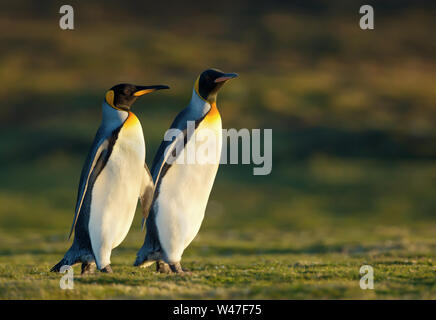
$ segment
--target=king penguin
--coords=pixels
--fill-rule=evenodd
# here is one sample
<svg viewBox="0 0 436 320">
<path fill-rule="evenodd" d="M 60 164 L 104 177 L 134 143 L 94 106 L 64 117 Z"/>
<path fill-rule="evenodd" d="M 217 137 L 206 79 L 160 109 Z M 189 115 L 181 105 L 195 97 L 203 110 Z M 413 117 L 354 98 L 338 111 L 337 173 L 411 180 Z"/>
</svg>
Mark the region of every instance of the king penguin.
<svg viewBox="0 0 436 320">
<path fill-rule="evenodd" d="M 96 263 L 98 269 L 103 272 L 112 272 L 110 258 L 112 249 L 118 246 L 125 238 L 132 223 L 138 200 L 141 201 L 143 215 L 147 215 L 151 204 L 154 190 L 154 184 L 145 161 L 146 151 L 144 137 L 141 125 L 137 117 L 130 110 L 133 103 L 141 96 L 154 91 L 170 87 L 164 85 L 140 86 L 128 84 L 118 84 L 107 91 L 102 106 L 102 122 L 97 132 L 81 173 L 76 204 L 75 214 L 69 236 L 70 239 L 74 229 L 74 241 L 62 260 L 50 270 L 58 273 L 63 265 L 69 266 L 82 262 L 82 274 L 92 272 Z"/>
<path fill-rule="evenodd" d="M 183 253 L 198 233 L 203 220 L 208 200 L 217 172 L 221 155 L 222 139 L 222 122 L 216 103 L 217 93 L 226 81 L 239 76 L 234 73 L 224 73 L 216 69 L 208 69 L 201 73 L 195 82 L 190 103 L 177 115 L 170 128 L 173 132 L 178 130 L 179 134 L 173 135 L 173 139 L 165 139 L 161 144 L 154 159 L 151 172 L 155 186 L 155 191 L 149 215 L 146 221 L 146 234 L 144 243 L 137 255 L 134 265 L 145 267 L 157 262 L 157 271 L 183 273 L 180 262 Z M 198 161 L 190 162 L 179 157 L 186 158 L 208 148 L 214 151 L 212 161 Z M 196 143 L 203 136 L 202 132 L 212 133 L 213 139 L 208 139 L 203 143 Z M 170 161 L 171 155 L 174 159 Z"/>
</svg>

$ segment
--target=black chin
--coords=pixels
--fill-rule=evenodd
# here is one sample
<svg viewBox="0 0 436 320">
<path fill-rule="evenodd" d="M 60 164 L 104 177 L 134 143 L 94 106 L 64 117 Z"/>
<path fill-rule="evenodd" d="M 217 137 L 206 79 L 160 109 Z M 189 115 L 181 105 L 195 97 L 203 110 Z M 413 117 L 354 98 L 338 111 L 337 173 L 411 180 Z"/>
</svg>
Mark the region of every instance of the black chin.
<svg viewBox="0 0 436 320">
<path fill-rule="evenodd" d="M 130 106 L 124 105 L 116 105 L 116 107 L 124 111 L 130 111 Z"/>
<path fill-rule="evenodd" d="M 212 82 L 208 82 L 206 83 L 202 83 L 204 84 L 199 83 L 199 93 L 201 97 L 205 100 L 210 101 L 215 101 L 217 93 L 222 86 L 223 86 L 224 82 L 218 83 Z"/>
</svg>

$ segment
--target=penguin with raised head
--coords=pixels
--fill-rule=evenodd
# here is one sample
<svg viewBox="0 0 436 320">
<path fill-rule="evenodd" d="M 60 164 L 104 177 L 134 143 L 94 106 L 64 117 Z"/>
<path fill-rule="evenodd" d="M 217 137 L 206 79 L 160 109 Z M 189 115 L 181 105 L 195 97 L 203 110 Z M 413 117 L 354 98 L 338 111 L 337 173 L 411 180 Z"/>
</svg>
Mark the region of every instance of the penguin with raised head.
<svg viewBox="0 0 436 320">
<path fill-rule="evenodd" d="M 69 266 L 82 262 L 82 274 L 92 272 L 96 263 L 98 269 L 104 272 L 112 272 L 110 264 L 111 251 L 123 241 L 129 230 L 133 220 L 139 197 L 142 207 L 143 215 L 147 215 L 151 204 L 154 190 L 154 184 L 145 161 L 146 151 L 144 137 L 141 125 L 137 117 L 130 110 L 133 103 L 141 96 L 154 91 L 170 87 L 164 85 L 144 86 L 138 86 L 130 84 L 118 84 L 107 91 L 102 106 L 102 121 L 83 167 L 79 184 L 75 213 L 69 236 L 70 238 L 74 229 L 74 241 L 62 260 L 50 270 L 57 273 L 64 264 Z"/>
<path fill-rule="evenodd" d="M 217 172 L 221 155 L 222 139 L 222 127 L 221 118 L 216 103 L 217 93 L 226 81 L 239 76 L 234 73 L 225 73 L 215 69 L 208 69 L 201 73 L 195 82 L 191 100 L 187 107 L 178 114 L 170 128 L 174 132 L 180 132 L 171 140 L 162 142 L 154 159 L 151 172 L 155 186 L 155 191 L 149 215 L 146 221 L 146 234 L 144 243 L 138 253 L 134 265 L 145 267 L 157 262 L 157 271 L 183 273 L 180 261 L 184 251 L 196 236 L 203 220 L 207 203 Z M 212 162 L 210 157 L 205 161 L 200 161 L 196 158 L 203 150 L 209 150 L 212 157 Z M 196 161 L 188 161 L 193 155 Z M 210 139 L 203 139 L 206 135 Z"/>
</svg>

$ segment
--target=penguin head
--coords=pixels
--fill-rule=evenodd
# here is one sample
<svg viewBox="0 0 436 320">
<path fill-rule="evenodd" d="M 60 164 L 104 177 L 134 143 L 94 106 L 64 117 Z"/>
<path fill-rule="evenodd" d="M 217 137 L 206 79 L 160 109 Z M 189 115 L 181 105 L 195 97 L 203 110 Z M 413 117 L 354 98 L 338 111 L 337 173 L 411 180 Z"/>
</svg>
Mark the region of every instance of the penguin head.
<svg viewBox="0 0 436 320">
<path fill-rule="evenodd" d="M 199 96 L 204 100 L 210 103 L 216 102 L 217 93 L 226 81 L 239 76 L 235 73 L 225 73 L 217 69 L 207 69 L 201 73 L 201 74 L 197 79 L 195 83 L 195 90 L 198 96 Z"/>
<path fill-rule="evenodd" d="M 139 86 L 130 84 L 119 84 L 114 86 L 106 92 L 105 99 L 106 103 L 112 107 L 118 110 L 129 111 L 133 103 L 141 96 L 154 91 L 164 89 L 169 89 L 169 87 L 165 85 Z"/>
</svg>

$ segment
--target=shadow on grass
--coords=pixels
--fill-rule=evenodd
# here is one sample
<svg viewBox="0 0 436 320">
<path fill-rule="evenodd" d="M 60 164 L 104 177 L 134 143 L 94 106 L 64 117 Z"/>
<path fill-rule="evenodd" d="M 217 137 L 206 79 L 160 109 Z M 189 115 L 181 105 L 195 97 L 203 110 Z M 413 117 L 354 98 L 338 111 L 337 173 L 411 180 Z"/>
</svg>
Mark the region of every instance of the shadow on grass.
<svg viewBox="0 0 436 320">
<path fill-rule="evenodd" d="M 63 250 L 54 250 L 34 249 L 1 249 L 0 252 L 0 257 L 6 257 L 11 256 L 9 257 L 20 255 L 59 255 L 59 259 L 64 255 L 67 249 Z"/>
<path fill-rule="evenodd" d="M 145 269 L 139 268 L 132 272 L 128 271 L 128 275 L 122 274 L 123 270 L 119 270 L 119 266 L 115 265 L 113 266 L 114 274 L 107 275 L 97 271 L 91 275 L 80 276 L 74 279 L 78 282 L 84 284 L 97 284 L 101 285 L 114 284 L 132 286 L 140 286 L 146 283 L 151 286 L 159 287 L 159 283 L 151 283 L 157 280 L 156 279 L 168 281 L 168 280 L 175 283 L 182 283 L 190 281 L 191 278 L 188 276 L 182 276 L 175 274 L 160 274 L 153 271 L 155 270 L 154 266 Z"/>
<path fill-rule="evenodd" d="M 201 251 L 200 255 L 205 256 L 222 256 L 243 255 L 247 256 L 252 255 L 284 255 L 293 254 L 297 255 L 302 254 L 312 255 L 321 254 L 329 254 L 334 253 L 351 255 L 356 254 L 363 254 L 371 252 L 376 253 L 388 252 L 394 250 L 399 250 L 406 249 L 402 243 L 395 243 L 387 245 L 377 244 L 365 246 L 360 245 L 340 244 L 334 244 L 330 245 L 319 243 L 299 248 L 253 248 L 230 246 L 220 246 L 215 247 L 209 246 L 199 250 Z"/>
</svg>

